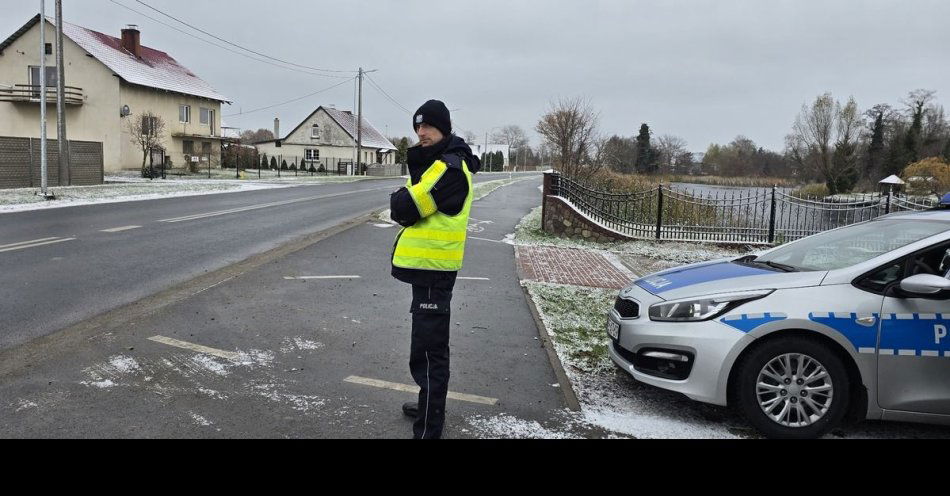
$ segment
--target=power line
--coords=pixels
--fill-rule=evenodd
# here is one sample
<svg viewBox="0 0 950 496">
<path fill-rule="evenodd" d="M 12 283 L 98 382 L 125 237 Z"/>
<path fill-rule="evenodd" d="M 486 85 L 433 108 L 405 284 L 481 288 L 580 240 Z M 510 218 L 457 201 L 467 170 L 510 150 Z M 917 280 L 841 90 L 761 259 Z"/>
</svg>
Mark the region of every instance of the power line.
<svg viewBox="0 0 950 496">
<path fill-rule="evenodd" d="M 367 75 L 367 76 L 372 86 L 384 95 L 388 100 L 401 109 L 407 113 L 412 115 L 412 111 L 408 109 L 400 103 L 379 86 L 371 77 Z"/>
<path fill-rule="evenodd" d="M 357 78 L 347 78 L 347 80 L 315 92 L 280 103 L 247 111 L 234 114 L 224 115 L 221 117 L 231 117 L 245 115 L 277 107 L 298 101 L 305 99 L 330 90 L 348 83 Z"/>
<path fill-rule="evenodd" d="M 322 69 L 303 65 L 290 62 L 252 50 L 227 40 L 195 26 L 173 16 L 147 4 L 141 0 L 134 0 L 138 3 L 164 16 L 174 20 L 197 31 L 230 45 L 262 57 L 276 61 L 281 63 L 315 71 L 335 73 L 352 73 L 356 71 Z"/>
<path fill-rule="evenodd" d="M 345 76 L 336 76 L 316 73 L 282 65 L 277 64 L 268 60 L 258 58 L 229 48 L 215 43 L 183 30 L 157 19 L 121 3 L 115 0 L 108 0 L 112 3 L 140 15 L 145 18 L 210 45 L 255 61 L 261 62 L 275 67 L 300 73 L 324 78 L 343 79 L 350 79 Z"/>
</svg>

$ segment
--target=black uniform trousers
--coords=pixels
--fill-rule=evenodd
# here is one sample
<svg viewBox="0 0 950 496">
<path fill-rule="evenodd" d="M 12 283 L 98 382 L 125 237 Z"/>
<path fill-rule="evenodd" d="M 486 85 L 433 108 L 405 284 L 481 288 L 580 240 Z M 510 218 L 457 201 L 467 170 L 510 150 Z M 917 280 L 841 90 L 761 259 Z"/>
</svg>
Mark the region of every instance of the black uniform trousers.
<svg viewBox="0 0 950 496">
<path fill-rule="evenodd" d="M 410 358 L 410 371 L 413 378 L 420 388 L 418 403 L 419 412 L 413 427 L 415 439 L 437 439 L 441 437 L 445 416 L 446 399 L 450 374 L 449 365 L 450 306 L 454 284 L 454 276 L 451 282 L 428 286 L 412 284 L 412 328 Z"/>
</svg>

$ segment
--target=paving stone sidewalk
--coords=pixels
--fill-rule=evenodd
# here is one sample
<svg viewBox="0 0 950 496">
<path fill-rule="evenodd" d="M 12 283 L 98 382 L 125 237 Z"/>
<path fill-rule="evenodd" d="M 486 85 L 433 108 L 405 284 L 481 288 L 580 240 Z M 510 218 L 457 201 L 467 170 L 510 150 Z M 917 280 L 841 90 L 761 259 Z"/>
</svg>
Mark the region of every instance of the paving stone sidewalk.
<svg viewBox="0 0 950 496">
<path fill-rule="evenodd" d="M 638 276 L 625 267 L 621 261 L 612 253 L 577 249 L 546 246 L 518 246 L 515 251 L 520 276 L 524 280 L 600 288 L 622 289 Z"/>
</svg>

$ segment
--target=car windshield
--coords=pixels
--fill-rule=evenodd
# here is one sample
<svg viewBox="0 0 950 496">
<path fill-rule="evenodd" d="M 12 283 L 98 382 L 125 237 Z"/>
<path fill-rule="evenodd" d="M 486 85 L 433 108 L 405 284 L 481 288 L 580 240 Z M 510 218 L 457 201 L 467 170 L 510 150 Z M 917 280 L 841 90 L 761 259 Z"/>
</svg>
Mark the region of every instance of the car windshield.
<svg viewBox="0 0 950 496">
<path fill-rule="evenodd" d="M 780 264 L 802 271 L 823 271 L 844 268 L 863 262 L 928 237 L 950 230 L 950 222 L 931 220 L 881 219 L 811 236 L 800 241 L 777 249 L 755 259 L 755 263 L 767 263 Z"/>
</svg>

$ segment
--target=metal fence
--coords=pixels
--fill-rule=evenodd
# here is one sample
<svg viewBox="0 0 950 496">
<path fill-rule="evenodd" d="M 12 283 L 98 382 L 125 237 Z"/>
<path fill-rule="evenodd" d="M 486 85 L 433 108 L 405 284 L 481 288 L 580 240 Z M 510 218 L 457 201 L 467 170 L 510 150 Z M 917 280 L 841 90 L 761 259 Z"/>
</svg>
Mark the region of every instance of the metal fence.
<svg viewBox="0 0 950 496">
<path fill-rule="evenodd" d="M 626 193 L 601 191 L 555 173 L 552 177 L 550 194 L 566 200 L 585 216 L 609 229 L 634 238 L 687 241 L 700 241 L 754 244 L 780 244 L 831 229 L 864 221 L 893 212 L 930 209 L 936 205 L 936 200 L 887 194 L 844 195 L 832 198 L 800 198 L 778 188 L 752 189 L 730 191 L 700 192 L 664 185 L 645 191 Z"/>
</svg>

